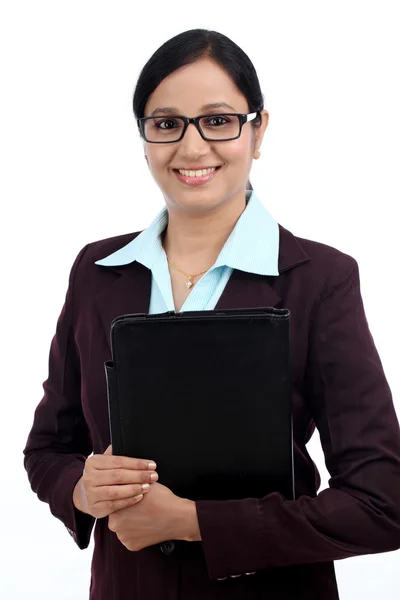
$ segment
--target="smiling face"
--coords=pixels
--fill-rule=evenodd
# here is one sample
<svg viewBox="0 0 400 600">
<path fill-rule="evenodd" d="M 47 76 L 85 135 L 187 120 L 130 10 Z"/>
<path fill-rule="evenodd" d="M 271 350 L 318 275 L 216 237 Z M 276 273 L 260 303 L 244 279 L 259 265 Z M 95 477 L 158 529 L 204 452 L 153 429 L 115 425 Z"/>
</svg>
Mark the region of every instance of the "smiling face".
<svg viewBox="0 0 400 600">
<path fill-rule="evenodd" d="M 268 120 L 268 113 L 263 109 L 262 113 L 263 121 L 260 127 L 253 128 L 250 122 L 244 124 L 239 138 L 233 140 L 216 142 L 204 140 L 193 124 L 189 125 L 182 140 L 177 142 L 162 144 L 143 142 L 148 164 L 153 177 L 162 191 L 168 208 L 198 212 L 211 209 L 234 198 L 244 200 L 246 186 L 255 150 L 259 148 Z M 177 115 L 192 117 L 204 114 L 239 113 L 249 113 L 249 108 L 246 98 L 238 89 L 230 77 L 222 68 L 209 58 L 202 58 L 177 70 L 163 80 L 149 97 L 144 110 L 144 116 L 166 116 L 165 112 L 155 111 L 159 108 L 174 107 L 174 111 L 168 111 L 168 116 Z M 214 174 L 201 184 L 193 185 L 184 177 L 180 177 L 175 170 L 181 169 L 206 168 L 219 167 Z"/>
</svg>

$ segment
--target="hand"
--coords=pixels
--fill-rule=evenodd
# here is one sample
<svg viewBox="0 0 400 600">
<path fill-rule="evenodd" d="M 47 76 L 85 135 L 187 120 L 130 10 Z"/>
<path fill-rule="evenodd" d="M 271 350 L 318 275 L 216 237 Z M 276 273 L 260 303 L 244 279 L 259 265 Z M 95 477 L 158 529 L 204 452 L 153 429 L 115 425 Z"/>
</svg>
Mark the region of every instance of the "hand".
<svg viewBox="0 0 400 600">
<path fill-rule="evenodd" d="M 159 483 L 154 483 L 149 491 L 140 503 L 115 512 L 109 516 L 108 526 L 111 531 L 115 532 L 120 541 L 128 550 L 137 551 L 149 546 L 171 539 L 183 539 L 190 541 L 189 536 L 193 523 L 192 519 L 195 514 L 194 502 L 177 496 L 167 487 Z"/>
<path fill-rule="evenodd" d="M 136 504 L 141 501 L 154 482 L 150 477 L 154 472 L 157 480 L 158 475 L 154 470 L 148 468 L 150 460 L 112 455 L 112 449 L 111 444 L 104 453 L 91 456 L 85 461 L 85 468 L 82 476 L 75 486 L 73 493 L 73 504 L 78 509 L 97 518 L 108 516 L 114 512 Z"/>
</svg>

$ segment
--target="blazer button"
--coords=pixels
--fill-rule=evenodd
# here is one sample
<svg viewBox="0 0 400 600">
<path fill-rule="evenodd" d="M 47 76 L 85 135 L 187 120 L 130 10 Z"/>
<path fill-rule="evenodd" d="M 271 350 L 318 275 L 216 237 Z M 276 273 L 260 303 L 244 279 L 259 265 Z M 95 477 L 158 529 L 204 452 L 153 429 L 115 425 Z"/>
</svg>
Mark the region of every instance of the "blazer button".
<svg viewBox="0 0 400 600">
<path fill-rule="evenodd" d="M 165 541 L 167 542 L 163 542 L 160 546 L 161 551 L 165 554 L 168 555 L 172 553 L 174 551 L 175 547 L 175 543 L 172 541 Z"/>
</svg>

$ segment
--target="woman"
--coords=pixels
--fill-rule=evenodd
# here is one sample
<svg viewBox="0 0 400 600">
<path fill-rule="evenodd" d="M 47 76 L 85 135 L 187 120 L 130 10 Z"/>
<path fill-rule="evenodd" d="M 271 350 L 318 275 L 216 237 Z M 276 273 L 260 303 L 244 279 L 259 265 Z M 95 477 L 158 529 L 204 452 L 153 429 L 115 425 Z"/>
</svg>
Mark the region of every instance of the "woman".
<svg viewBox="0 0 400 600">
<path fill-rule="evenodd" d="M 79 253 L 72 267 L 67 294 L 50 350 L 49 373 L 24 452 L 30 486 L 64 524 L 81 550 L 87 547 L 96 518 L 90 600 L 237 599 L 338 599 L 333 560 L 364 554 L 390 551 L 400 548 L 400 433 L 391 395 L 364 313 L 357 260 L 330 246 L 297 237 L 275 221 L 247 183 L 253 158 L 258 159 L 268 120 L 256 72 L 247 55 L 228 38 L 216 32 L 198 29 L 179 34 L 160 47 L 142 69 L 134 95 L 134 108 L 148 166 L 165 199 L 165 207 L 146 230 L 88 243 Z M 104 362 L 110 358 L 109 333 L 113 318 L 128 313 L 198 310 L 259 306 L 288 307 L 291 313 L 292 396 L 296 500 L 287 501 L 278 492 L 259 498 L 225 501 L 199 501 L 179 497 L 160 483 L 151 457 L 132 458 L 111 456 Z M 330 475 L 330 487 L 319 494 L 320 476 L 305 447 L 317 426 Z"/>
</svg>

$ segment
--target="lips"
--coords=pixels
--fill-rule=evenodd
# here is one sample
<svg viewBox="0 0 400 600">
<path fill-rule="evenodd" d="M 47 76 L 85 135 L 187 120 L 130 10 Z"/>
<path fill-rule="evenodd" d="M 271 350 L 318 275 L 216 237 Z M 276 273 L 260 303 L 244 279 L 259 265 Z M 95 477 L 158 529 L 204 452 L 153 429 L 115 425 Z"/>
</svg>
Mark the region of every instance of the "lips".
<svg viewBox="0 0 400 600">
<path fill-rule="evenodd" d="M 217 166 L 219 167 L 214 167 L 213 171 L 204 175 L 199 176 L 195 176 L 185 175 L 181 174 L 178 169 L 173 169 L 174 172 L 179 181 L 184 184 L 190 186 L 197 186 L 205 184 L 213 179 L 219 172 L 222 166 Z"/>
</svg>

